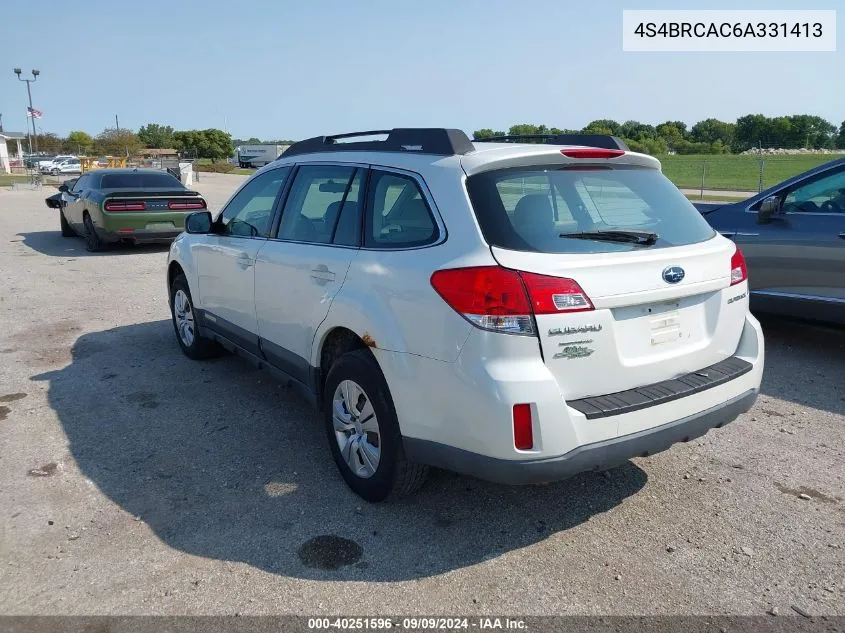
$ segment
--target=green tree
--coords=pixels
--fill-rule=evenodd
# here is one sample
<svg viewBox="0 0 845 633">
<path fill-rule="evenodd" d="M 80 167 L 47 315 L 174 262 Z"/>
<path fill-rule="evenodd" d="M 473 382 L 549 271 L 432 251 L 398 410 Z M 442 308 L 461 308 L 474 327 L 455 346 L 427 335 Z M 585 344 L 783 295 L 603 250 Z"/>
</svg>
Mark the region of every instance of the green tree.
<svg viewBox="0 0 845 633">
<path fill-rule="evenodd" d="M 180 131 L 174 132 L 174 146 L 187 156 L 201 158 L 210 158 L 212 162 L 231 156 L 233 152 L 232 136 L 221 130 L 213 129 Z"/>
<path fill-rule="evenodd" d="M 603 119 L 601 120 L 595 120 L 590 122 L 582 129 L 582 133 L 595 134 L 606 134 L 619 136 L 621 133 L 621 125 L 613 120 Z"/>
<path fill-rule="evenodd" d="M 721 121 L 715 118 L 710 118 L 699 122 L 692 126 L 689 135 L 690 140 L 694 142 L 712 144 L 719 139 L 724 145 L 729 146 L 733 144 L 736 131 L 736 124 Z"/>
<path fill-rule="evenodd" d="M 71 131 L 68 135 L 63 144 L 63 150 L 69 152 L 74 152 L 83 155 L 88 154 L 93 148 L 94 140 L 90 135 L 83 131 Z"/>
<path fill-rule="evenodd" d="M 838 135 L 836 138 L 836 147 L 841 149 L 845 149 L 845 122 L 844 120 L 840 126 Z"/>
<path fill-rule="evenodd" d="M 131 156 L 136 154 L 141 151 L 143 145 L 137 135 L 130 130 L 125 128 L 118 129 L 112 128 L 107 128 L 96 137 L 94 144 L 95 151 L 100 154 L 116 156 Z"/>
<path fill-rule="evenodd" d="M 173 137 L 174 129 L 170 126 L 162 125 L 154 123 L 149 123 L 138 130 L 138 137 L 143 144 L 148 148 L 169 149 L 173 148 Z"/>
<path fill-rule="evenodd" d="M 62 140 L 54 133 L 42 133 L 40 134 L 36 134 L 33 138 L 33 145 L 37 147 L 40 152 L 56 153 L 61 152 Z"/>
<path fill-rule="evenodd" d="M 656 126 L 656 133 L 657 137 L 661 138 L 666 142 L 669 149 L 673 149 L 677 151 L 677 147 L 685 141 L 687 136 L 686 123 L 679 121 L 667 121 Z"/>
</svg>

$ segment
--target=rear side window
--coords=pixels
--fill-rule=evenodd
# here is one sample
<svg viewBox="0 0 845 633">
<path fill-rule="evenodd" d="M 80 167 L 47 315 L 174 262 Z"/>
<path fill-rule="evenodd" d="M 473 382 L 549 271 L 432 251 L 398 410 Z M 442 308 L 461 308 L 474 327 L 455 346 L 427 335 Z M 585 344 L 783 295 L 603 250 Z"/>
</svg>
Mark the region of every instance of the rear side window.
<svg viewBox="0 0 845 633">
<path fill-rule="evenodd" d="M 437 240 L 438 230 L 429 207 L 416 180 L 408 176 L 396 173 L 373 170 L 369 186 L 368 212 L 365 221 L 365 246 L 372 248 L 402 248 L 426 245 Z"/>
<path fill-rule="evenodd" d="M 467 178 L 468 193 L 486 241 L 491 245 L 511 250 L 557 253 L 609 252 L 633 250 L 644 247 L 633 243 L 590 240 L 566 237 L 562 234 L 615 230 L 656 232 L 658 239 L 650 248 L 677 246 L 701 242 L 714 236 L 715 232 L 677 188 L 656 169 L 633 167 L 562 168 L 558 165 L 489 171 Z"/>
<path fill-rule="evenodd" d="M 278 239 L 324 244 L 335 244 L 353 246 L 358 244 L 360 199 L 364 170 L 347 166 L 301 166 L 297 172 L 285 205 L 278 233 Z"/>
</svg>

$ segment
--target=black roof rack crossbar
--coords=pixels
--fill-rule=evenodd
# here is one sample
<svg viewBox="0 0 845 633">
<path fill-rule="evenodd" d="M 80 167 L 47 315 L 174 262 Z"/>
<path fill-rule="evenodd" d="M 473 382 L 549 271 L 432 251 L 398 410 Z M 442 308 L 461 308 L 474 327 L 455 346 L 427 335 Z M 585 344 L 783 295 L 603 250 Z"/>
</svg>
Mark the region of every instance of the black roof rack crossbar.
<svg viewBox="0 0 845 633">
<path fill-rule="evenodd" d="M 630 151 L 622 139 L 616 136 L 596 134 L 526 134 L 524 135 L 506 135 L 473 139 L 473 142 L 520 142 L 536 140 L 543 140 L 546 144 L 587 146 L 605 149 L 620 149 L 624 151 Z"/>
<path fill-rule="evenodd" d="M 474 150 L 472 143 L 464 132 L 457 129 L 435 128 L 395 128 L 390 130 L 378 130 L 314 137 L 295 143 L 286 149 L 282 157 L 308 153 L 327 152 L 353 151 L 410 152 L 448 156 L 465 154 Z M 340 139 L 374 136 L 387 135 L 385 140 L 348 141 L 336 142 Z"/>
</svg>

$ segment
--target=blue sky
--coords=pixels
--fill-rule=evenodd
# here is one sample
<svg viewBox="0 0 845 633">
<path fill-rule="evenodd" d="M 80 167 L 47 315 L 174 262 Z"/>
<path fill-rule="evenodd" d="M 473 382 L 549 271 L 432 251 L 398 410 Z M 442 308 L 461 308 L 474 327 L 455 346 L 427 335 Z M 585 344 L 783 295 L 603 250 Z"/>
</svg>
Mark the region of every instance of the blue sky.
<svg viewBox="0 0 845 633">
<path fill-rule="evenodd" d="M 669 119 L 690 122 L 713 116 L 729 121 L 748 113 L 779 114 L 812 113 L 838 124 L 845 120 L 845 44 L 841 0 L 748 2 L 626 1 L 569 2 L 565 0 L 355 0 L 204 0 L 126 2 L 78 0 L 66 3 L 5 3 L 0 53 L 0 110 L 6 130 L 22 131 L 25 125 L 26 89 L 11 73 L 14 66 L 42 71 L 33 89 L 34 106 L 44 112 L 40 128 L 63 135 L 76 128 L 96 135 L 119 115 L 121 127 L 136 129 L 149 121 L 169 124 L 178 129 L 221 127 L 238 137 L 295 138 L 346 131 L 401 126 L 432 126 L 505 129 L 513 123 L 530 122 L 575 129 L 598 117 L 656 123 Z M 837 53 L 634 53 L 621 51 L 622 8 L 631 9 L 742 9 L 839 8 Z"/>
</svg>

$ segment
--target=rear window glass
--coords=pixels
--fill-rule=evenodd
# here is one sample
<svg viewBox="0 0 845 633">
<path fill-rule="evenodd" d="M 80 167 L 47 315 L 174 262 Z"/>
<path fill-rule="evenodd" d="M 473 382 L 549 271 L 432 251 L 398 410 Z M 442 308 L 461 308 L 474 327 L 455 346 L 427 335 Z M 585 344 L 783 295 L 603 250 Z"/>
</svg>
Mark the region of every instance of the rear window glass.
<svg viewBox="0 0 845 633">
<path fill-rule="evenodd" d="M 557 165 L 489 171 L 467 178 L 468 193 L 485 238 L 489 244 L 512 250 L 560 253 L 603 252 L 634 250 L 644 247 L 633 243 L 588 240 L 561 236 L 562 234 L 614 230 L 655 232 L 658 238 L 651 248 L 686 245 L 707 240 L 714 236 L 714 231 L 678 189 L 657 170 L 633 167 L 574 169 Z"/>
<path fill-rule="evenodd" d="M 101 188 L 106 189 L 129 188 L 170 188 L 177 187 L 182 188 L 181 182 L 169 174 L 163 173 L 159 174 L 139 173 L 128 173 L 124 174 L 110 174 L 102 176 Z"/>
</svg>

